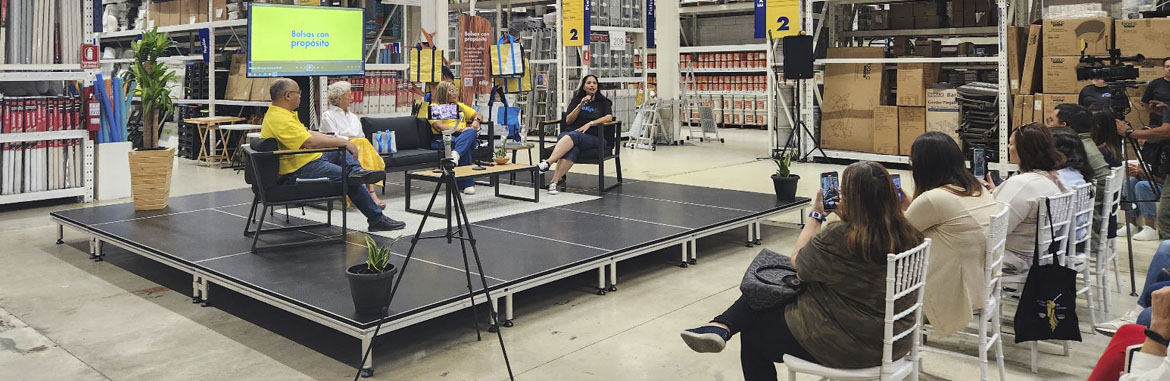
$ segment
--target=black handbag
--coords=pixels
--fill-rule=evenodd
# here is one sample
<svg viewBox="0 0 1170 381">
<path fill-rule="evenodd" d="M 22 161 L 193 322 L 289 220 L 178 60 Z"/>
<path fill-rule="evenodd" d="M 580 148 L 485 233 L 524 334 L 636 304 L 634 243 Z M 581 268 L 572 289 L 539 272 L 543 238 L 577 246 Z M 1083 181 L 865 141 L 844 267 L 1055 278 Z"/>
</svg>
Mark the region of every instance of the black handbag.
<svg viewBox="0 0 1170 381">
<path fill-rule="evenodd" d="M 764 310 L 786 302 L 800 293 L 804 288 L 802 283 L 797 276 L 795 268 L 790 257 L 775 252 L 764 248 L 753 260 L 746 272 L 740 286 L 740 290 L 753 310 Z"/>
<path fill-rule="evenodd" d="M 1082 341 L 1076 313 L 1076 285 L 1077 271 L 1059 264 L 1055 255 L 1059 250 L 1054 241 L 1046 251 L 1054 256 L 1051 264 L 1039 265 L 1039 225 L 1038 225 L 1032 266 L 1029 270 L 1014 318 L 1016 343 L 1041 340 L 1067 340 Z M 1055 233 L 1051 227 L 1051 212 L 1048 217 L 1051 232 L 1055 238 Z M 1045 205 L 1050 206 L 1046 198 Z"/>
</svg>

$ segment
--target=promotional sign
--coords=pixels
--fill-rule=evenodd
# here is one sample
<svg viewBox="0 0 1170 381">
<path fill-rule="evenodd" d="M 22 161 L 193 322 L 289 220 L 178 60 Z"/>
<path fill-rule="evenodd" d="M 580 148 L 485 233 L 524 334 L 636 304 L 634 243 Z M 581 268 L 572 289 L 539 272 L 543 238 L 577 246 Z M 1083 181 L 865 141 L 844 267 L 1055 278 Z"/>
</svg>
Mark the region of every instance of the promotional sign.
<svg viewBox="0 0 1170 381">
<path fill-rule="evenodd" d="M 647 48 L 656 48 L 656 19 L 655 15 L 656 9 L 656 0 L 647 0 L 646 7 L 646 28 Z"/>
<path fill-rule="evenodd" d="M 484 17 L 461 14 L 459 22 L 460 38 L 460 78 L 462 79 L 460 95 L 461 101 L 470 105 L 476 94 L 486 94 L 490 92 L 492 85 L 490 74 L 490 62 L 488 50 L 494 40 L 492 36 L 492 23 Z"/>
<path fill-rule="evenodd" d="M 755 38 L 780 38 L 784 36 L 797 35 L 801 30 L 800 5 L 799 0 L 755 0 Z"/>
<path fill-rule="evenodd" d="M 314 75 L 355 75 L 364 73 L 363 8 L 309 7 L 255 3 L 250 5 L 248 15 L 249 19 L 247 77 L 309 76 Z"/>
<path fill-rule="evenodd" d="M 627 44 L 627 36 L 625 32 L 621 31 L 609 31 L 610 51 L 622 51 L 626 50 Z"/>
<path fill-rule="evenodd" d="M 94 44 L 81 44 L 81 63 L 80 65 L 82 69 L 97 69 L 100 67 L 99 60 L 100 55 L 98 46 Z"/>
<path fill-rule="evenodd" d="M 561 3 L 562 16 L 563 20 L 562 37 L 563 46 L 571 47 L 576 46 L 584 46 L 591 31 L 591 6 L 589 0 L 562 0 Z"/>
</svg>

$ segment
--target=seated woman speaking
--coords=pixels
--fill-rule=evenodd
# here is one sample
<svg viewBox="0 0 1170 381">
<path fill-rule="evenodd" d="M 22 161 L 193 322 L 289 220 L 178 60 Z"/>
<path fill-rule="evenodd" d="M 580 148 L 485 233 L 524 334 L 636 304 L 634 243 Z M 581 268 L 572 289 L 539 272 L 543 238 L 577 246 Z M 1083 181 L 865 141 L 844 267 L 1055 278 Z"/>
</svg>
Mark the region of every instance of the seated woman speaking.
<svg viewBox="0 0 1170 381">
<path fill-rule="evenodd" d="M 461 102 L 457 102 L 457 87 L 451 82 L 441 82 L 434 87 L 429 108 L 438 105 L 456 105 L 460 116 L 456 119 L 428 120 L 433 132 L 436 136 L 431 145 L 432 149 L 443 150 L 443 140 L 441 135 L 443 131 L 453 130 L 452 140 L 454 145 L 451 156 L 458 166 L 471 165 L 473 158 L 473 150 L 476 145 L 479 127 L 481 122 L 480 117 L 474 109 Z M 458 186 L 463 193 L 470 195 L 475 193 L 474 183 L 473 179 L 458 180 Z"/>
<path fill-rule="evenodd" d="M 365 138 L 363 129 L 358 116 L 348 110 L 353 103 L 353 95 L 350 82 L 340 81 L 329 85 L 327 89 L 327 98 L 330 105 L 322 114 L 321 132 L 331 133 L 340 138 L 349 140 L 356 146 L 358 153 L 358 159 L 362 167 L 369 170 L 385 171 L 385 162 L 377 152 L 369 140 Z M 375 193 L 375 186 L 380 184 L 367 184 L 368 190 L 373 200 L 380 208 L 384 209 L 385 205 Z"/>
<path fill-rule="evenodd" d="M 903 215 L 890 174 L 879 163 L 864 161 L 849 165 L 841 174 L 840 199 L 836 212 L 841 220 L 821 227 L 824 220 L 822 192 L 818 192 L 805 226 L 796 240 L 791 256 L 797 275 L 806 287 L 802 293 L 775 306 L 755 311 L 742 296 L 725 311 L 706 325 L 681 332 L 683 341 L 696 352 L 720 352 L 734 334 L 742 333 L 740 357 L 744 380 L 777 380 L 775 365 L 787 354 L 830 367 L 854 369 L 878 366 L 882 362 L 885 298 L 886 255 L 912 249 L 923 242 L 924 237 Z M 893 358 L 900 358 L 910 351 L 911 338 L 907 336 L 893 345 Z M 901 331 L 910 327 L 914 317 L 908 314 L 897 322 L 895 330 Z M 897 308 L 901 310 L 918 300 L 912 294 L 899 299 Z"/>
<path fill-rule="evenodd" d="M 571 111 L 566 114 L 564 124 L 573 130 L 560 133 L 558 140 L 549 157 L 537 165 L 542 174 L 550 169 L 550 163 L 556 163 L 557 165 L 549 187 L 549 195 L 558 193 L 557 184 L 578 159 L 579 151 L 595 149 L 605 149 L 608 143 L 594 134 L 586 133 L 589 129 L 614 120 L 612 113 L 612 102 L 598 91 L 598 81 L 595 75 L 587 75 L 583 79 L 579 88 L 574 94 L 569 106 Z"/>
</svg>

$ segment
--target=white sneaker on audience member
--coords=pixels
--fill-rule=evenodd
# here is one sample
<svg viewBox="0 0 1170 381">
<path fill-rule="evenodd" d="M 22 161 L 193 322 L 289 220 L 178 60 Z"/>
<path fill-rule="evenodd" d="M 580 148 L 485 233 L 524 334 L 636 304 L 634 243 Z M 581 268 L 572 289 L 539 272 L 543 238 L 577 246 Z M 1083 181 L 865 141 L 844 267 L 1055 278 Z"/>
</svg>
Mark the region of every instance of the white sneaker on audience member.
<svg viewBox="0 0 1170 381">
<path fill-rule="evenodd" d="M 538 172 L 543 173 L 547 172 L 550 168 L 550 164 L 546 161 L 542 160 L 541 162 L 537 164 Z"/>
<path fill-rule="evenodd" d="M 466 195 L 474 195 L 476 192 L 476 190 L 474 186 L 470 186 L 468 187 L 463 189 L 463 193 Z"/>
<path fill-rule="evenodd" d="M 557 188 L 557 184 L 555 182 L 549 185 L 548 192 L 551 195 L 555 195 L 559 193 L 559 192 Z"/>
<path fill-rule="evenodd" d="M 451 157 L 454 162 L 458 165 L 460 158 L 460 156 L 458 152 L 456 151 L 452 151 L 451 153 Z"/>
<path fill-rule="evenodd" d="M 1141 227 L 1133 224 L 1127 224 L 1130 230 L 1129 231 L 1125 225 L 1119 226 L 1116 232 L 1116 237 L 1125 237 L 1131 230 L 1135 234 L 1141 231 Z"/>
<path fill-rule="evenodd" d="M 1112 336 L 1121 327 L 1127 324 L 1131 324 L 1135 323 L 1137 318 L 1143 309 L 1139 306 L 1134 311 L 1133 309 L 1117 319 L 1095 325 L 1094 328 L 1096 331 L 1108 336 Z"/>
<path fill-rule="evenodd" d="M 1152 228 L 1148 226 L 1143 226 L 1140 231 L 1133 235 L 1132 239 L 1138 241 L 1155 241 L 1159 239 L 1159 235 L 1156 229 Z"/>
</svg>

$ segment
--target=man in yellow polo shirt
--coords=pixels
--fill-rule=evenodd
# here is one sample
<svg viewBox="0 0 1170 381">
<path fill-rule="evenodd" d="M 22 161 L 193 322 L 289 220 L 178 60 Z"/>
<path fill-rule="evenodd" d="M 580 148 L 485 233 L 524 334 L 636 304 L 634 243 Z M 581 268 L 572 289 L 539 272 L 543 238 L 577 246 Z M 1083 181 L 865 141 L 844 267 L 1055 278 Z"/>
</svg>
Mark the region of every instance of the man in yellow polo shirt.
<svg viewBox="0 0 1170 381">
<path fill-rule="evenodd" d="M 310 179 L 326 178 L 339 183 L 344 175 L 349 178 L 349 186 L 347 190 L 348 197 L 367 219 L 370 231 L 382 231 L 404 229 L 405 223 L 388 218 L 375 203 L 364 185 L 380 182 L 384 179 L 385 173 L 381 171 L 372 171 L 362 168 L 356 157 L 356 147 L 348 141 L 309 130 L 300 122 L 295 110 L 299 107 L 301 100 L 299 85 L 291 79 L 280 78 L 271 85 L 270 90 L 272 102 L 265 116 L 261 131 L 261 137 L 277 139 L 279 150 L 315 149 L 324 148 L 344 147 L 350 152 L 343 154 L 336 151 L 324 153 L 315 153 L 280 156 L 279 174 L 289 182 L 299 178 Z M 345 163 L 344 168 L 336 163 Z"/>
</svg>

